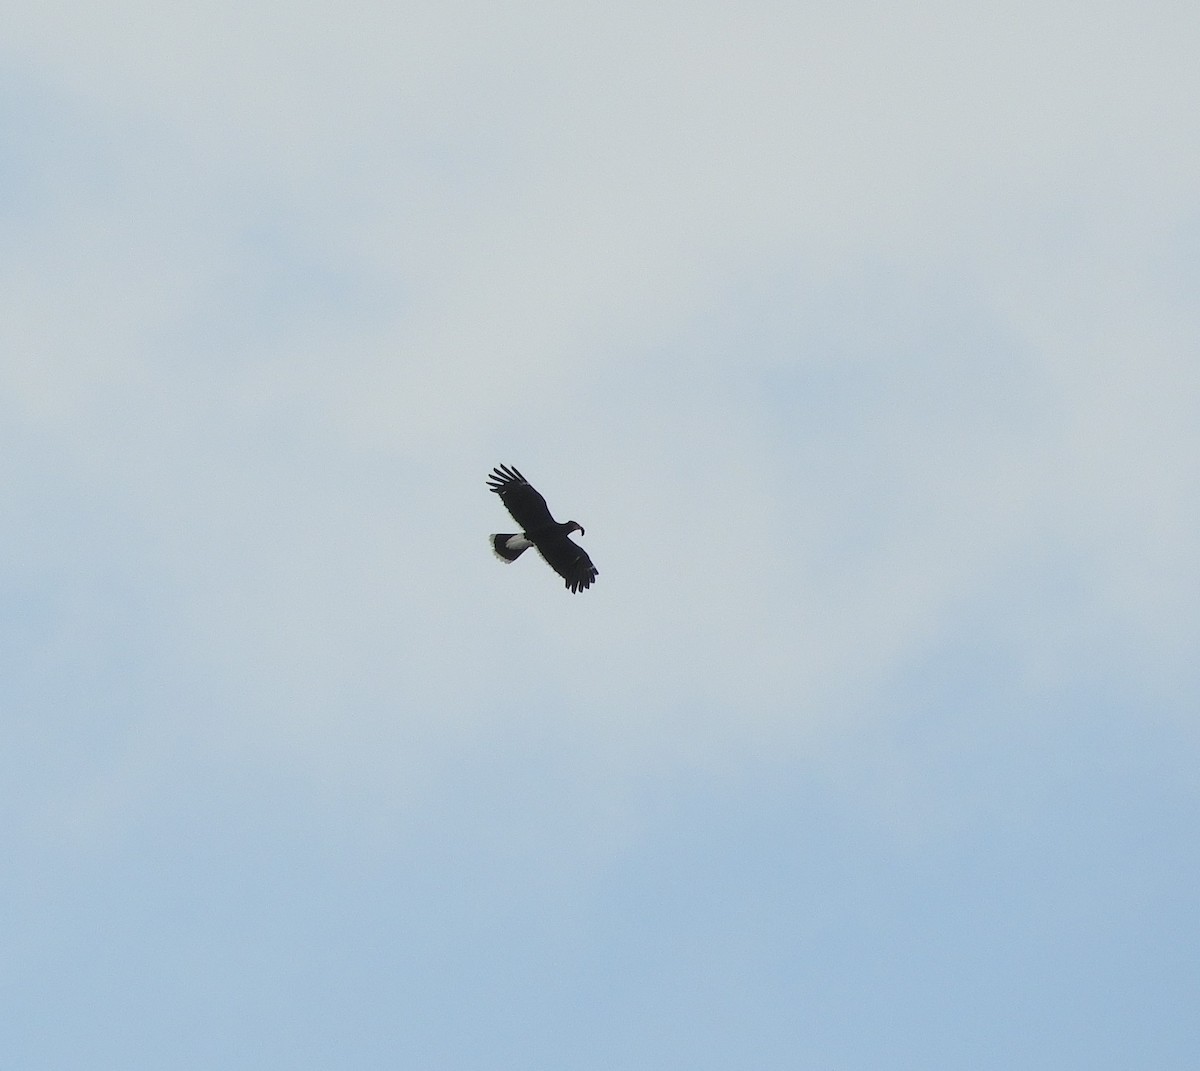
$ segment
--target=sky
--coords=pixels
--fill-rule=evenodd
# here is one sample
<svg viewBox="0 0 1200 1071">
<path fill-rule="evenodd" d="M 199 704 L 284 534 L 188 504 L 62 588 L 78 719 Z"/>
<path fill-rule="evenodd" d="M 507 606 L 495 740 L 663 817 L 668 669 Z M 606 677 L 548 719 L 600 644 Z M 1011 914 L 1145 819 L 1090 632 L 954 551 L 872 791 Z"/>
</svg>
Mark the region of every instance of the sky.
<svg viewBox="0 0 1200 1071">
<path fill-rule="evenodd" d="M 1200 669 L 1200 125 L 1200 8 L 1165 2 L 740 4 L 267 2 L 42 2 L 7 13 L 0 48 L 0 814 L 0 1063 L 25 1069 L 718 1069 L 1192 1068 L 1200 1045 Z M 580 521 L 600 579 L 575 596 L 533 555 L 503 566 L 486 538 L 513 525 L 483 480 L 498 463 L 518 465 L 562 519 Z"/>
</svg>

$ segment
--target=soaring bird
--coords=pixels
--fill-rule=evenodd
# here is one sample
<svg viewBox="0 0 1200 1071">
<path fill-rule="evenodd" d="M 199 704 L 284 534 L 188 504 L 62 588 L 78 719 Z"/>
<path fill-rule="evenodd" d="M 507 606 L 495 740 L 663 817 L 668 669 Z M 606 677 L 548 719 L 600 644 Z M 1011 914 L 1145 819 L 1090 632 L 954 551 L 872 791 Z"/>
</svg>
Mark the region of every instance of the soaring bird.
<svg viewBox="0 0 1200 1071">
<path fill-rule="evenodd" d="M 551 515 L 544 498 L 515 467 L 503 465 L 493 469 L 488 478 L 488 488 L 499 495 L 506 508 L 523 530 L 518 533 L 492 534 L 490 538 L 494 553 L 505 562 L 513 562 L 529 547 L 535 547 L 546 562 L 564 579 L 566 587 L 574 593 L 590 587 L 598 573 L 587 553 L 569 537 L 574 530 L 584 535 L 584 528 L 575 521 L 556 522 Z"/>
</svg>

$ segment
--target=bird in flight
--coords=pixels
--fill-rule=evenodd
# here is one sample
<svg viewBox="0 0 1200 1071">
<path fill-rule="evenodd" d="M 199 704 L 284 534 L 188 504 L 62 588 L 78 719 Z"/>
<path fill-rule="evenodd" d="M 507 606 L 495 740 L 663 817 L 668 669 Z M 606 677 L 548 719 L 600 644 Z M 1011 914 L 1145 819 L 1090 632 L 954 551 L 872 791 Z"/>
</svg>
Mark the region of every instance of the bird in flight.
<svg viewBox="0 0 1200 1071">
<path fill-rule="evenodd" d="M 588 588 L 599 573 L 585 551 L 569 537 L 574 530 L 584 534 L 584 528 L 575 521 L 556 522 L 551 515 L 543 496 L 533 488 L 519 471 L 513 467 L 503 465 L 494 469 L 488 478 L 488 488 L 497 494 L 522 531 L 518 533 L 492 534 L 490 538 L 494 553 L 505 562 L 513 562 L 529 547 L 535 547 L 546 562 L 564 579 L 566 587 L 574 593 Z"/>
</svg>

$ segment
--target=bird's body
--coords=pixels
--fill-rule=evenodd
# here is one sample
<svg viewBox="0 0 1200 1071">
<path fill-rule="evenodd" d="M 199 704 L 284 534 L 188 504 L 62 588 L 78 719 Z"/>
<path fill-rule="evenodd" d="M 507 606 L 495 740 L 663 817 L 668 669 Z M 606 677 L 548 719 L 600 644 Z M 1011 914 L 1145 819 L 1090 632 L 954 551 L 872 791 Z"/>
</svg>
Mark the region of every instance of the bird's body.
<svg viewBox="0 0 1200 1071">
<path fill-rule="evenodd" d="M 594 581 L 598 572 L 586 552 L 569 537 L 573 531 L 585 532 L 576 521 L 558 522 L 554 520 L 542 495 L 533 488 L 519 471 L 506 465 L 495 468 L 488 478 L 488 488 L 498 494 L 508 511 L 522 528 L 522 532 L 494 534 L 490 537 L 494 552 L 505 562 L 513 562 L 529 547 L 535 547 L 544 560 L 564 579 L 566 587 L 574 593 L 588 588 Z"/>
</svg>

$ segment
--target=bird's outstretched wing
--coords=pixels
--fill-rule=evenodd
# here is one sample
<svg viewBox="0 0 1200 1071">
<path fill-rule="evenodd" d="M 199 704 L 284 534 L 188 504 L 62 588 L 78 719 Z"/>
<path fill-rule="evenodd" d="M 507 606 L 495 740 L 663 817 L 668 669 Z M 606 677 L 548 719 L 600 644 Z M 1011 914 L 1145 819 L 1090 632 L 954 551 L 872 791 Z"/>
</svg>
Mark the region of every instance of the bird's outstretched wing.
<svg viewBox="0 0 1200 1071">
<path fill-rule="evenodd" d="M 596 579 L 598 572 L 585 550 L 576 544 L 566 533 L 556 532 L 550 536 L 537 540 L 535 544 L 539 552 L 546 562 L 564 579 L 566 587 L 574 593 L 588 588 Z"/>
<path fill-rule="evenodd" d="M 488 478 L 488 488 L 498 494 L 511 515 L 524 531 L 529 532 L 545 528 L 555 523 L 542 495 L 534 489 L 516 468 L 505 465 L 495 468 Z"/>
</svg>

